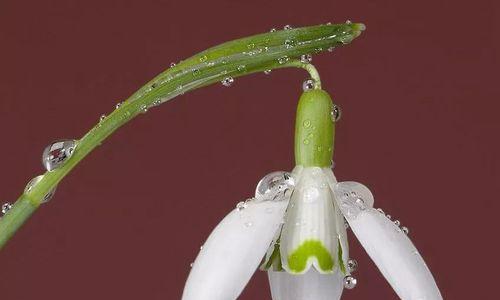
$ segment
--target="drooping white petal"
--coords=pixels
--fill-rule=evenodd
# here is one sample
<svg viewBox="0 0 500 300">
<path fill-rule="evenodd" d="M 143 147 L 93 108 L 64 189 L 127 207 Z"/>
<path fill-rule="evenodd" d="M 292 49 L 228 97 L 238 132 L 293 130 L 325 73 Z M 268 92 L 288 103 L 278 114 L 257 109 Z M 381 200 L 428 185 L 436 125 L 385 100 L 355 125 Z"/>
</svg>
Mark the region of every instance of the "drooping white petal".
<svg viewBox="0 0 500 300">
<path fill-rule="evenodd" d="M 269 271 L 268 274 L 272 297 L 273 300 L 336 300 L 340 299 L 343 289 L 343 277 L 338 270 L 332 274 L 321 274 L 314 269 L 310 269 L 307 273 L 299 275 L 290 274 L 286 272 L 279 272 Z"/>
<path fill-rule="evenodd" d="M 235 209 L 225 217 L 213 231 L 205 243 L 194 263 L 185 286 L 182 300 L 235 300 L 244 288 L 259 264 L 270 244 L 282 220 L 288 201 L 282 201 L 251 201 L 247 203 L 245 208 L 241 210 Z"/>
<path fill-rule="evenodd" d="M 362 207 L 352 201 L 349 209 L 345 203 L 340 206 L 352 230 L 366 251 L 401 299 L 408 300 L 438 300 L 442 298 L 438 288 L 431 273 L 420 254 L 408 237 L 400 228 L 378 211 L 370 207 Z"/>
<path fill-rule="evenodd" d="M 339 238 L 345 238 L 345 229 L 343 223 L 343 218 L 336 209 L 332 192 L 325 175 L 319 167 L 308 167 L 301 170 L 297 177 L 296 185 L 292 195 L 281 234 L 280 247 L 281 260 L 284 269 L 288 272 L 296 274 L 302 274 L 308 271 L 311 266 L 321 273 L 332 273 L 339 264 L 338 258 L 339 250 Z"/>
</svg>

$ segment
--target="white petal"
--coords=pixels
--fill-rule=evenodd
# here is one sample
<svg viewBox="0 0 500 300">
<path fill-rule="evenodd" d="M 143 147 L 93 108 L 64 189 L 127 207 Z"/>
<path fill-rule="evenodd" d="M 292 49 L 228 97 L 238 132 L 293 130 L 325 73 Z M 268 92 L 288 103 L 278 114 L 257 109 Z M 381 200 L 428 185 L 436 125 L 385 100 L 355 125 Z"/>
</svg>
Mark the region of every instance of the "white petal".
<svg viewBox="0 0 500 300">
<path fill-rule="evenodd" d="M 282 220 L 288 201 L 252 201 L 247 204 L 246 208 L 240 211 L 236 209 L 227 215 L 213 231 L 207 240 L 195 261 L 185 286 L 182 300 L 233 300 L 237 298 L 244 288 L 259 264 L 270 244 Z"/>
<path fill-rule="evenodd" d="M 282 231 L 280 245 L 280 251 L 283 268 L 291 273 L 302 274 L 307 272 L 312 265 L 321 273 L 331 273 L 338 265 L 339 239 L 345 230 L 341 214 L 336 210 L 332 192 L 325 175 L 320 168 L 314 167 L 303 168 L 297 178 L 297 182 L 288 207 Z M 341 228 L 337 228 L 340 224 Z"/>
<path fill-rule="evenodd" d="M 295 275 L 284 272 L 279 272 L 269 271 L 268 275 L 271 288 L 272 300 L 336 300 L 340 299 L 343 289 L 343 276 L 337 271 L 332 274 L 321 274 L 311 268 L 307 273 L 300 275 Z"/>
<path fill-rule="evenodd" d="M 347 220 L 352 230 L 373 261 L 401 299 L 408 300 L 435 300 L 442 299 L 441 295 L 430 271 L 419 253 L 406 234 L 402 232 L 400 228 L 387 218 L 383 214 L 372 208 L 367 208 L 359 211 L 358 214 L 349 216 L 345 214 Z"/>
</svg>

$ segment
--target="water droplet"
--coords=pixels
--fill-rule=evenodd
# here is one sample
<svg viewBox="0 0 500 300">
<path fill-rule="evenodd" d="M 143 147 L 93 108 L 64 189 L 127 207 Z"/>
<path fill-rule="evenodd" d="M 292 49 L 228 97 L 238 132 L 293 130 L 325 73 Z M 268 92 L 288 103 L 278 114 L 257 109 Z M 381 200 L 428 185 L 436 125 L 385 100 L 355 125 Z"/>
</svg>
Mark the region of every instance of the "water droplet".
<svg viewBox="0 0 500 300">
<path fill-rule="evenodd" d="M 265 69 L 264 74 L 267 75 L 271 74 L 272 70 L 266 70 Z"/>
<path fill-rule="evenodd" d="M 352 22 L 350 20 L 346 20 L 345 24 L 352 24 Z"/>
<path fill-rule="evenodd" d="M 194 265 L 194 263 L 190 263 L 190 267 L 191 269 Z"/>
<path fill-rule="evenodd" d="M 243 224 L 247 227 L 251 227 L 253 224 L 253 223 L 249 221 L 250 222 L 246 222 Z"/>
<path fill-rule="evenodd" d="M 377 208 L 377 211 L 382 214 L 385 215 L 385 213 L 381 208 Z"/>
<path fill-rule="evenodd" d="M 25 194 L 29 194 L 32 190 L 34 186 L 35 186 L 42 180 L 44 176 L 42 175 L 40 175 L 36 177 L 29 181 L 25 188 L 24 192 Z M 44 203 L 45 203 L 51 200 L 55 193 L 56 189 L 56 187 L 53 188 L 53 189 L 46 194 L 43 198 L 41 202 Z"/>
<path fill-rule="evenodd" d="M 70 158 L 74 151 L 76 147 L 76 141 L 72 140 L 59 140 L 47 146 L 44 150 L 42 156 L 42 163 L 47 171 L 51 171 L 60 167 Z"/>
<path fill-rule="evenodd" d="M 229 87 L 233 84 L 234 80 L 234 78 L 230 76 L 229 76 L 225 78 L 221 81 L 221 82 L 223 86 Z"/>
<path fill-rule="evenodd" d="M 406 234 L 407 236 L 409 233 L 409 229 L 407 227 L 403 226 L 401 228 L 402 232 Z"/>
<path fill-rule="evenodd" d="M 104 114 L 100 116 L 99 122 L 100 124 L 105 121 L 105 120 L 107 116 Z"/>
<path fill-rule="evenodd" d="M 303 122 L 303 126 L 306 128 L 309 128 L 311 125 L 311 121 L 307 119 L 308 120 L 304 120 Z"/>
<path fill-rule="evenodd" d="M 278 63 L 281 64 L 286 64 L 284 63 L 288 62 L 289 59 L 288 56 L 284 56 L 279 58 L 278 59 Z"/>
<path fill-rule="evenodd" d="M 204 55 L 199 58 L 200 62 L 204 62 L 209 58 L 205 55 Z"/>
<path fill-rule="evenodd" d="M 290 25 L 286 25 L 282 28 L 285 30 L 290 30 L 294 28 Z"/>
<path fill-rule="evenodd" d="M 122 103 L 123 102 L 120 102 L 115 105 L 115 109 L 119 109 L 121 107 Z"/>
<path fill-rule="evenodd" d="M 302 63 L 311 63 L 312 61 L 312 55 L 310 54 L 306 54 L 302 55 L 300 59 Z"/>
<path fill-rule="evenodd" d="M 344 225 L 345 229 L 348 229 L 349 228 L 349 224 L 345 218 L 344 219 Z"/>
<path fill-rule="evenodd" d="M 350 275 L 349 275 L 345 277 L 344 278 L 343 280 L 344 288 L 348 289 L 352 289 L 356 287 L 357 283 L 357 279 Z"/>
<path fill-rule="evenodd" d="M 254 49 L 255 48 L 255 44 L 253 43 L 249 43 L 247 46 L 248 49 Z"/>
<path fill-rule="evenodd" d="M 148 106 L 146 104 L 142 104 L 144 105 L 141 105 L 140 109 L 142 113 L 147 113 L 148 109 Z"/>
<path fill-rule="evenodd" d="M 288 49 L 295 47 L 296 43 L 296 41 L 292 39 L 286 39 L 284 42 L 285 47 Z"/>
<path fill-rule="evenodd" d="M 239 65 L 237 68 L 238 71 L 241 72 L 245 71 L 246 67 L 245 65 Z"/>
<path fill-rule="evenodd" d="M 159 85 L 157 83 L 153 83 L 151 86 L 152 89 L 154 89 Z"/>
<path fill-rule="evenodd" d="M 246 202 L 242 201 L 240 202 L 236 205 L 236 207 L 237 211 L 241 211 L 245 209 L 247 206 Z"/>
<path fill-rule="evenodd" d="M 203 250 L 204 246 L 205 245 L 201 245 L 200 248 L 200 250 Z"/>
<path fill-rule="evenodd" d="M 332 120 L 333 122 L 337 122 L 341 119 L 342 113 L 340 107 L 338 105 L 334 104 L 332 108 L 331 115 Z"/>
<path fill-rule="evenodd" d="M 349 259 L 347 263 L 347 268 L 350 273 L 352 273 L 356 271 L 358 267 L 358 264 L 356 260 L 354 259 Z"/>
<path fill-rule="evenodd" d="M 307 145 L 310 143 L 309 139 L 304 139 L 303 142 L 306 146 Z"/>
<path fill-rule="evenodd" d="M 302 85 L 303 91 L 308 91 L 314 89 L 315 83 L 316 82 L 312 79 L 308 79 L 304 81 Z"/>
<path fill-rule="evenodd" d="M 334 48 L 336 47 L 332 46 L 327 49 L 329 53 L 330 52 L 332 52 L 336 49 Z"/>
<path fill-rule="evenodd" d="M 1 208 L 2 215 L 3 214 L 5 215 L 12 207 L 12 203 L 11 205 L 8 201 L 7 203 L 3 204 Z"/>
<path fill-rule="evenodd" d="M 391 220 L 392 218 L 392 216 L 388 214 L 386 216 L 387 219 Z"/>
<path fill-rule="evenodd" d="M 171 68 L 175 67 L 176 65 L 175 61 L 174 63 L 173 61 L 170 65 Z"/>
<path fill-rule="evenodd" d="M 276 28 L 272 28 L 271 27 L 270 32 L 276 32 L 277 31 Z"/>
<path fill-rule="evenodd" d="M 401 224 L 399 220 L 395 220 L 394 223 L 396 226 L 400 226 Z"/>
<path fill-rule="evenodd" d="M 286 172 L 280 171 L 276 171 L 278 172 L 273 172 L 263 177 L 259 182 L 256 188 L 255 196 L 259 200 L 276 200 L 288 190 L 293 189 L 295 181 L 291 174 Z"/>
<path fill-rule="evenodd" d="M 199 73 L 201 73 L 199 69 L 193 69 L 192 71 L 192 75 L 196 77 L 197 76 L 201 74 Z"/>
</svg>

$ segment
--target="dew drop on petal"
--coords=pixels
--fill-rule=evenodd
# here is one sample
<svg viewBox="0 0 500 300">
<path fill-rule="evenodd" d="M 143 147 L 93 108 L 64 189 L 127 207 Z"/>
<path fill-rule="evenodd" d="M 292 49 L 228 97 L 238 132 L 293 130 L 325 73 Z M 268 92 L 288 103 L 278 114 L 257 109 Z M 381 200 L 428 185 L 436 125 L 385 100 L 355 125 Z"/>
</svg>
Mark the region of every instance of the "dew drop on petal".
<svg viewBox="0 0 500 300">
<path fill-rule="evenodd" d="M 388 214 L 386 215 L 387 219 L 391 220 L 392 218 L 392 216 Z"/>
<path fill-rule="evenodd" d="M 255 193 L 257 200 L 275 200 L 279 199 L 279 196 L 284 194 L 288 190 L 293 188 L 295 184 L 295 180 L 290 173 L 281 171 L 276 171 L 278 172 L 273 172 L 263 177 L 259 182 L 256 188 L 256 192 Z"/>
<path fill-rule="evenodd" d="M 24 192 L 25 194 L 29 194 L 32 190 L 34 186 L 35 186 L 42 180 L 44 176 L 42 175 L 40 175 L 36 177 L 29 181 L 25 188 Z M 57 187 L 54 187 L 53 189 L 46 194 L 43 198 L 41 202 L 44 203 L 45 203 L 51 200 L 55 193 Z"/>
<path fill-rule="evenodd" d="M 121 107 L 122 103 L 123 102 L 120 102 L 115 105 L 115 109 L 119 109 Z"/>
<path fill-rule="evenodd" d="M 308 79 L 304 81 L 302 85 L 303 91 L 308 91 L 314 89 L 315 83 L 316 82 L 312 79 Z"/>
<path fill-rule="evenodd" d="M 401 228 L 402 232 L 406 234 L 407 236 L 409 233 L 409 229 L 407 227 L 403 226 Z"/>
<path fill-rule="evenodd" d="M 338 122 L 341 118 L 342 114 L 341 109 L 338 105 L 334 104 L 332 108 L 331 115 L 332 121 L 334 122 Z"/>
<path fill-rule="evenodd" d="M 246 202 L 242 201 L 240 202 L 236 205 L 236 207 L 237 211 L 241 211 L 245 209 L 247 206 Z"/>
<path fill-rule="evenodd" d="M 7 203 L 4 203 L 1 208 L 2 215 L 3 214 L 5 215 L 12 207 L 12 203 L 11 205 L 8 201 Z"/>
<path fill-rule="evenodd" d="M 381 208 L 377 208 L 377 211 L 382 214 L 385 215 L 385 213 Z"/>
<path fill-rule="evenodd" d="M 400 226 L 401 224 L 399 220 L 395 220 L 394 223 L 396 226 Z"/>
<path fill-rule="evenodd" d="M 358 264 L 356 260 L 354 259 L 349 259 L 347 263 L 347 268 L 350 273 L 352 273 L 356 271 L 358 267 Z"/>
<path fill-rule="evenodd" d="M 226 77 L 221 81 L 222 85 L 226 87 L 230 87 L 233 83 L 234 82 L 234 78 L 230 76 Z"/>
<path fill-rule="evenodd" d="M 56 169 L 60 167 L 70 158 L 74 151 L 76 147 L 76 140 L 60 140 L 55 142 L 54 142 L 47 146 L 44 150 L 42 156 L 42 163 L 48 172 Z"/>
<path fill-rule="evenodd" d="M 357 279 L 350 275 L 349 275 L 345 277 L 344 278 L 343 280 L 344 288 L 348 289 L 352 289 L 356 287 L 357 283 Z"/>
</svg>

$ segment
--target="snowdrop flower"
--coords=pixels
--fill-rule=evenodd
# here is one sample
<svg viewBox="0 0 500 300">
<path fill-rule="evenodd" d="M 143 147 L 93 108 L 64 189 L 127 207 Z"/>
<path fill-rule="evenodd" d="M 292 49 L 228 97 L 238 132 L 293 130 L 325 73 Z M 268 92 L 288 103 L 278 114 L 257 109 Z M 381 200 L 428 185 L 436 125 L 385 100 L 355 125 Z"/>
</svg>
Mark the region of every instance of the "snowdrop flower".
<svg viewBox="0 0 500 300">
<path fill-rule="evenodd" d="M 238 297 L 258 267 L 267 271 L 273 300 L 327 300 L 340 299 L 344 288 L 352 289 L 358 281 L 351 275 L 358 263 L 350 259 L 346 231 L 347 223 L 373 261 L 401 299 L 410 300 L 433 300 L 442 298 L 429 269 L 407 235 L 407 229 L 392 221 L 381 211 L 373 208 L 374 199 L 368 188 L 356 182 L 337 182 L 331 168 L 331 159 L 333 151 L 334 126 L 339 113 L 327 93 L 317 88 L 304 93 L 300 99 L 297 112 L 295 142 L 296 166 L 291 173 L 275 172 L 264 177 L 257 186 L 255 198 L 242 202 L 217 225 L 202 248 L 193 265 L 183 293 L 182 300 L 233 300 Z"/>
</svg>

